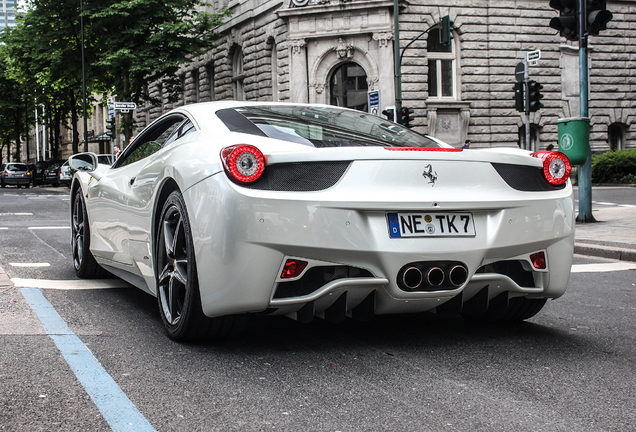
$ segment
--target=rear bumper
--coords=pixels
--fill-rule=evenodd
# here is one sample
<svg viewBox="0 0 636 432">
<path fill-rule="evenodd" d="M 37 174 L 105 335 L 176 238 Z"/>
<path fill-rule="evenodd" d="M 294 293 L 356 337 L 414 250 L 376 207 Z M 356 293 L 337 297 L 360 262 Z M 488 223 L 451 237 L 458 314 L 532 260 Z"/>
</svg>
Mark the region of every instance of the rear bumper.
<svg viewBox="0 0 636 432">
<path fill-rule="evenodd" d="M 489 300 L 505 292 L 511 297 L 557 298 L 565 292 L 570 272 L 574 243 L 574 216 L 571 186 L 559 191 L 540 193 L 512 194 L 474 193 L 474 201 L 454 202 L 450 197 L 409 203 L 386 201 L 382 203 L 356 200 L 356 196 L 329 191 L 293 194 L 245 190 L 227 182 L 223 175 L 211 177 L 185 192 L 193 232 L 203 310 L 209 317 L 248 312 L 262 312 L 295 316 L 306 314 L 324 316 L 337 306 L 338 314 L 351 316 L 370 303 L 375 314 L 403 313 L 433 310 L 452 300 L 466 302 L 479 295 Z M 389 238 L 387 212 L 419 209 L 423 211 L 435 210 L 472 212 L 474 218 L 476 235 L 472 237 Z M 467 281 L 459 286 L 441 290 L 409 291 L 399 288 L 398 275 L 405 264 L 415 262 L 450 261 L 463 263 L 468 271 Z M 329 280 L 311 292 L 287 293 L 285 297 L 276 294 L 281 284 L 293 281 L 279 278 L 287 258 L 297 258 L 308 262 L 307 269 L 296 279 L 300 279 L 311 269 L 317 267 L 344 267 L 364 270 L 369 277 L 347 277 Z M 546 258 L 546 269 L 534 269 L 529 256 L 542 251 Z M 516 272 L 494 271 L 488 265 L 508 261 L 515 262 Z"/>
<path fill-rule="evenodd" d="M 31 180 L 30 177 L 22 178 L 12 178 L 8 177 L 10 178 L 5 178 L 1 181 L 6 185 L 29 185 Z"/>
</svg>

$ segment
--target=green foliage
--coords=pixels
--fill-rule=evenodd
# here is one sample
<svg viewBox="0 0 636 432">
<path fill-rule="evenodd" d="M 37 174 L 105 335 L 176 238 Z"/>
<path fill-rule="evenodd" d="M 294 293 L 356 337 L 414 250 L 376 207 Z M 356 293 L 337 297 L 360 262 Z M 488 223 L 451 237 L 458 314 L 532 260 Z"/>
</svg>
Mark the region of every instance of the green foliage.
<svg viewBox="0 0 636 432">
<path fill-rule="evenodd" d="M 632 184 L 636 184 L 636 149 L 631 149 L 604 153 L 592 156 L 592 179 L 593 183 L 609 183 Z"/>
<path fill-rule="evenodd" d="M 146 90 L 149 84 L 161 81 L 165 91 L 174 95 L 181 91 L 181 80 L 176 75 L 179 68 L 210 49 L 218 36 L 214 31 L 230 13 L 226 10 L 214 14 L 198 12 L 208 5 L 202 0 L 82 0 L 83 10 L 78 0 L 29 0 L 27 6 L 29 11 L 19 16 L 17 27 L 0 32 L 0 46 L 5 54 L 0 58 L 4 67 L 0 72 L 0 93 L 3 97 L 17 89 L 24 100 L 45 104 L 61 117 L 52 120 L 57 125 L 70 115 L 73 131 L 82 111 L 82 20 L 84 32 L 84 69 L 86 80 L 86 94 L 112 94 L 120 101 L 160 103 L 152 99 Z M 129 137 L 132 133 L 132 114 L 124 115 L 122 124 L 125 135 Z M 6 122 L 0 122 L 0 139 L 8 133 Z M 74 147 L 78 140 L 74 135 Z"/>
</svg>

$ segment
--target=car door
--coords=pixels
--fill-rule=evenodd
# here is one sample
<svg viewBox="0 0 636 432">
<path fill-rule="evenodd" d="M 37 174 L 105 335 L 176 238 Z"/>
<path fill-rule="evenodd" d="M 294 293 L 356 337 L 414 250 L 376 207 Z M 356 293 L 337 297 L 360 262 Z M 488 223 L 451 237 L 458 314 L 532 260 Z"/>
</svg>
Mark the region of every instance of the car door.
<svg viewBox="0 0 636 432">
<path fill-rule="evenodd" d="M 126 172 L 127 183 L 124 188 L 126 199 L 126 224 L 128 253 L 137 274 L 141 276 L 152 277 L 151 253 L 150 249 L 153 206 L 153 198 L 159 181 L 163 174 L 163 164 L 152 156 L 170 142 L 172 137 L 180 131 L 180 126 L 187 120 L 183 114 L 172 114 L 153 125 L 142 133 L 120 157 L 114 167 Z"/>
</svg>

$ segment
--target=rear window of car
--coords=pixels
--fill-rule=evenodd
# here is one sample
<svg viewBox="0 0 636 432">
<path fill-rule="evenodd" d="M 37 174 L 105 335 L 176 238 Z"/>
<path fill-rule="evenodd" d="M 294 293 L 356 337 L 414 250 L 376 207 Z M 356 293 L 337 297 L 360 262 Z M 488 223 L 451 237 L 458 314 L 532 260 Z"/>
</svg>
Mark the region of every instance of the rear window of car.
<svg viewBox="0 0 636 432">
<path fill-rule="evenodd" d="M 389 121 L 371 114 L 334 107 L 282 106 L 252 106 L 218 110 L 216 114 L 231 131 L 245 133 L 288 141 L 318 148 L 325 147 L 374 146 L 395 147 L 441 147 L 438 143 L 421 134 Z"/>
<path fill-rule="evenodd" d="M 6 168 L 9 171 L 27 171 L 27 166 L 24 164 L 8 164 Z"/>
</svg>

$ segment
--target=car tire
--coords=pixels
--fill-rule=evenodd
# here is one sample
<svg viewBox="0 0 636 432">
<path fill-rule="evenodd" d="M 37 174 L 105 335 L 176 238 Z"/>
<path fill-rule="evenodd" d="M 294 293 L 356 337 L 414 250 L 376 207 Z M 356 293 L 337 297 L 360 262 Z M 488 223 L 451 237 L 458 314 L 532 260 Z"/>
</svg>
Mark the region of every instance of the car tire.
<svg viewBox="0 0 636 432">
<path fill-rule="evenodd" d="M 162 209 L 156 239 L 156 265 L 157 297 L 159 309 L 166 333 L 172 340 L 193 342 L 208 339 L 216 339 L 236 336 L 244 326 L 246 316 L 228 316 L 209 318 L 203 313 L 191 230 L 184 199 L 180 191 L 176 190 L 169 195 Z"/>
<path fill-rule="evenodd" d="M 107 275 L 106 271 L 98 264 L 90 251 L 90 229 L 88 221 L 86 207 L 81 188 L 77 189 L 72 205 L 71 224 L 72 234 L 71 241 L 73 266 L 77 275 L 81 278 L 90 279 L 103 277 Z"/>
</svg>

